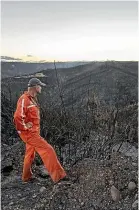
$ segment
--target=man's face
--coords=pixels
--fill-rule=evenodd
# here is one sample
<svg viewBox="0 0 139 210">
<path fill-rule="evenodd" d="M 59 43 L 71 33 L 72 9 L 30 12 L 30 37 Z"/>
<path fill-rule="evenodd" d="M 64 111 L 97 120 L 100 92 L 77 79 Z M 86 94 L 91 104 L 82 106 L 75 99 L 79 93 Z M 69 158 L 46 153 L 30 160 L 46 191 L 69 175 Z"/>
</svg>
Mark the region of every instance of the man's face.
<svg viewBox="0 0 139 210">
<path fill-rule="evenodd" d="M 36 91 L 37 93 L 41 93 L 41 89 L 43 88 L 39 85 L 36 86 Z"/>
</svg>

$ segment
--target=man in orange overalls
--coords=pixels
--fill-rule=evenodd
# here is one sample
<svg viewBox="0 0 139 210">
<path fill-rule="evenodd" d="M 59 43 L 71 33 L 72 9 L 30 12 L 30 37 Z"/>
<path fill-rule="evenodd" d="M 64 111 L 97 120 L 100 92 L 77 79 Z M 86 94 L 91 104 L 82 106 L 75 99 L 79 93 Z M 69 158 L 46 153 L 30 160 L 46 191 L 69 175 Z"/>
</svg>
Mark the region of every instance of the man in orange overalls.
<svg viewBox="0 0 139 210">
<path fill-rule="evenodd" d="M 28 87 L 28 91 L 25 91 L 23 95 L 20 97 L 17 103 L 17 107 L 16 110 L 14 114 L 14 120 L 15 126 L 20 137 L 26 144 L 26 150 L 24 160 L 22 179 L 25 183 L 26 182 L 30 181 L 32 177 L 32 173 L 31 166 L 33 161 L 35 157 L 35 152 L 37 152 L 40 156 L 54 183 L 57 183 L 62 180 L 68 180 L 66 173 L 58 160 L 55 152 L 52 146 L 44 139 L 40 136 L 40 114 L 39 107 L 37 99 L 37 94 L 41 93 L 41 90 L 42 86 L 46 86 L 46 84 L 42 83 L 39 79 L 35 78 L 33 78 L 29 80 Z"/>
</svg>

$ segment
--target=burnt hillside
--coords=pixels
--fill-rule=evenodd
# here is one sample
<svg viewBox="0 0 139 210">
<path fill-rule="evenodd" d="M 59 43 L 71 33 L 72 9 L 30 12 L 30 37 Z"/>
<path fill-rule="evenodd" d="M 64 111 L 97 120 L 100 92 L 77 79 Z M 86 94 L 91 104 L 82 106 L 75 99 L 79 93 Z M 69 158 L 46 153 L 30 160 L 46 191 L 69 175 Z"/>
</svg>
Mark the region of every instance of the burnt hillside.
<svg viewBox="0 0 139 210">
<path fill-rule="evenodd" d="M 93 62 L 88 64 L 66 69 L 49 69 L 41 72 L 47 76 L 40 79 L 47 84 L 39 98 L 41 109 L 41 135 L 54 147 L 60 161 L 71 178 L 71 182 L 67 187 L 64 185 L 60 186 L 54 185 L 47 171 L 43 167 L 41 159 L 36 155 L 32 168 L 33 172 L 37 179 L 34 183 L 28 183 L 24 184 L 21 179 L 25 146 L 15 130 L 12 120 L 18 97 L 27 87 L 29 76 L 16 78 L 12 77 L 2 79 L 2 107 L 1 111 L 2 115 L 1 155 L 2 165 L 1 170 L 2 178 L 1 182 L 2 188 L 2 210 L 14 210 L 18 209 L 29 210 L 35 209 L 36 210 L 71 210 L 75 209 L 80 210 L 138 210 L 138 194 L 137 190 L 138 176 L 138 131 L 137 133 L 138 124 L 137 115 L 138 117 L 137 83 L 138 74 L 137 69 L 137 63 L 133 62 Z"/>
</svg>

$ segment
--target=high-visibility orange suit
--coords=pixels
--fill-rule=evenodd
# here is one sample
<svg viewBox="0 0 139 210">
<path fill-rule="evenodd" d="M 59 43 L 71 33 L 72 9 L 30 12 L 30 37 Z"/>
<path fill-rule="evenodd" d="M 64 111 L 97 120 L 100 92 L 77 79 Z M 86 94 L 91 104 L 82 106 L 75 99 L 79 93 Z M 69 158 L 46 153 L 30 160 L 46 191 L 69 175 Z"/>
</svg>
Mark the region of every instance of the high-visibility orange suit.
<svg viewBox="0 0 139 210">
<path fill-rule="evenodd" d="M 60 163 L 53 148 L 50 144 L 46 143 L 48 142 L 40 136 L 40 115 L 39 106 L 35 99 L 31 96 L 29 94 L 26 90 L 24 93 L 19 99 L 17 103 L 17 107 L 15 112 L 14 115 L 14 122 L 18 133 L 20 137 L 26 144 L 26 148 L 24 160 L 22 179 L 23 181 L 27 181 L 32 177 L 32 173 L 31 166 L 33 161 L 35 157 L 35 152 L 37 152 L 40 156 L 43 161 L 44 164 L 49 173 L 49 174 L 54 182 L 58 182 L 58 181 L 66 176 L 66 173 Z M 27 123 L 30 122 L 33 124 L 32 128 L 27 128 L 26 123 Z"/>
</svg>

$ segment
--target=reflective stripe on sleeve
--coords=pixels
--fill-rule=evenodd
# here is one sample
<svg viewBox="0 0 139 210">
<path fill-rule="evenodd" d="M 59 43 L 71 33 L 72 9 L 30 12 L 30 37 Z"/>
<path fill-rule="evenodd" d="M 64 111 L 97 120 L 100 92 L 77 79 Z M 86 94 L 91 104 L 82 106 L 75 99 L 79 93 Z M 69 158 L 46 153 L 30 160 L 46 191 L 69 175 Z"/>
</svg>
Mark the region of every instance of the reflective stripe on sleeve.
<svg viewBox="0 0 139 210">
<path fill-rule="evenodd" d="M 25 118 L 24 112 L 23 108 L 24 110 L 24 99 L 22 99 L 21 108 L 21 112 L 22 124 L 26 130 L 27 128 L 27 127 L 24 121 L 24 116 Z"/>
</svg>

